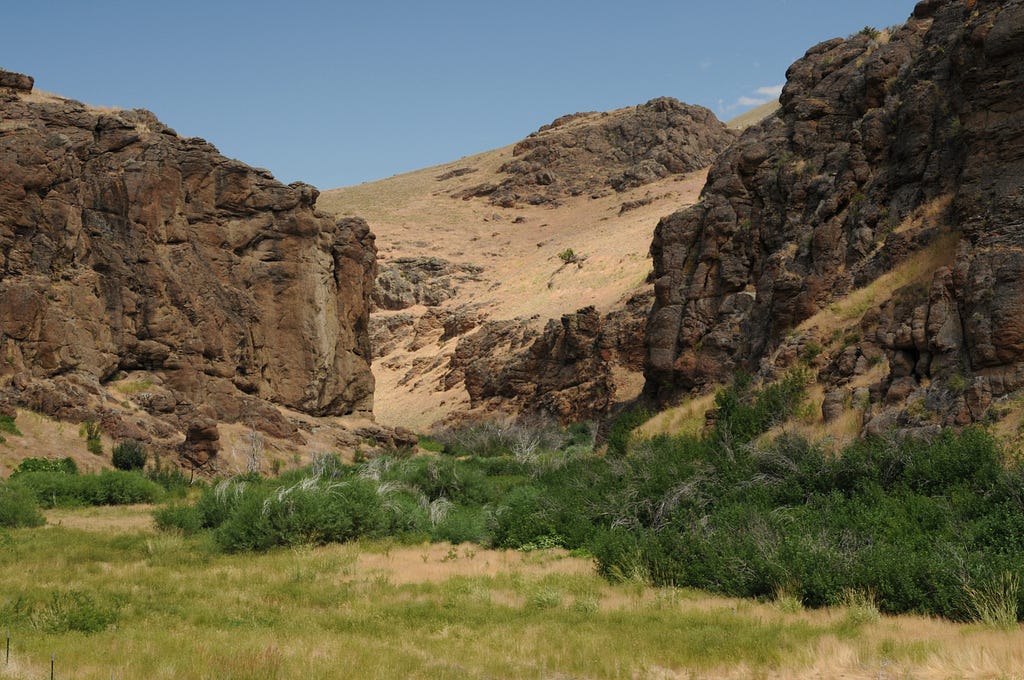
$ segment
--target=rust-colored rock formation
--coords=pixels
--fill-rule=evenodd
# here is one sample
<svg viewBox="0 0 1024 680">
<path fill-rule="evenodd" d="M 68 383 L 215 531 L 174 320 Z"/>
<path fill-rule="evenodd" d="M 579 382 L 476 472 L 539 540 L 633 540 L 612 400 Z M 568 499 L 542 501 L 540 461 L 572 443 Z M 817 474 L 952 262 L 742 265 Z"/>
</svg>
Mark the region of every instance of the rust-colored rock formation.
<svg viewBox="0 0 1024 680">
<path fill-rule="evenodd" d="M 1024 192 L 1024 2 L 928 0 L 917 5 L 911 18 L 889 38 L 867 32 L 817 45 L 790 68 L 779 113 L 746 132 L 712 167 L 702 204 L 661 220 L 653 242 L 656 300 L 647 330 L 647 393 L 661 400 L 726 379 L 734 369 L 769 370 L 800 325 L 840 298 L 928 251 L 932 268 L 898 288 L 859 318 L 846 346 L 826 346 L 828 388 L 839 388 L 879 353 L 889 360 L 888 374 L 871 388 L 866 430 L 961 424 L 982 418 L 992 400 L 1024 386 Z M 838 399 L 827 398 L 831 414 Z"/>
<path fill-rule="evenodd" d="M 500 182 L 477 185 L 457 195 L 462 198 L 486 196 L 496 205 L 510 207 L 520 204 L 557 204 L 561 198 L 628 189 L 646 184 L 673 174 L 680 174 L 707 167 L 721 151 L 733 141 L 735 135 L 706 108 L 682 103 L 672 98 L 662 97 L 632 108 L 604 113 L 580 113 L 563 116 L 530 135 L 513 148 L 513 159 L 500 169 L 509 176 Z"/>
<path fill-rule="evenodd" d="M 474 405 L 497 411 L 547 414 L 564 423 L 581 422 L 606 416 L 617 403 L 616 369 L 638 372 L 642 369 L 644 324 L 651 300 L 649 294 L 639 293 L 630 298 L 621 308 L 604 315 L 591 306 L 549 321 L 540 334 L 525 332 L 523 325 L 516 321 L 491 322 L 460 341 L 450 363 L 447 380 L 463 379 Z"/>
<path fill-rule="evenodd" d="M 104 112 L 67 99 L 31 93 L 31 79 L 4 72 L 0 73 L 0 267 L 0 392 L 7 401 L 71 419 L 83 417 L 84 399 L 68 398 L 77 391 L 93 392 L 126 372 L 145 371 L 154 385 L 140 400 L 148 411 L 208 448 L 215 438 L 205 417 L 220 421 L 248 421 L 278 436 L 291 436 L 296 429 L 274 409 L 275 405 L 318 416 L 371 410 L 374 381 L 369 368 L 368 311 L 375 270 L 374 237 L 361 219 L 334 220 L 314 210 L 318 190 L 302 183 L 284 186 L 266 172 L 226 158 L 204 140 L 182 138 L 144 110 Z"/>
</svg>

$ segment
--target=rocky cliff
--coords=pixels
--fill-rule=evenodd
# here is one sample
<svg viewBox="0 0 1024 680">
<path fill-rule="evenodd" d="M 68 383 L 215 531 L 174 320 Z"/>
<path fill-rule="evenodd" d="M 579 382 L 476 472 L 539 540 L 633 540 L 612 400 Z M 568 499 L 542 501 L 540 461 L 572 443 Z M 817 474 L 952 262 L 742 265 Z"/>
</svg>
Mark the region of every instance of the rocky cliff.
<svg viewBox="0 0 1024 680">
<path fill-rule="evenodd" d="M 280 414 L 278 406 L 319 417 L 371 410 L 373 393 L 368 330 L 369 300 L 375 274 L 375 240 L 365 222 L 357 219 L 334 220 L 316 211 L 317 189 L 300 183 L 281 185 L 269 173 L 221 156 L 213 146 L 198 138 L 182 138 L 146 111 L 98 110 L 74 101 L 31 92 L 31 79 L 0 72 L 0 349 L 0 392 L 5 401 L 71 420 L 99 419 L 110 429 L 136 434 L 132 410 L 97 406 L 88 399 L 130 374 L 143 394 L 137 401 L 171 438 L 191 430 L 209 449 L 210 421 L 245 421 L 278 436 L 295 436 L 295 426 Z"/>
<path fill-rule="evenodd" d="M 663 218 L 652 242 L 656 299 L 647 327 L 646 392 L 663 403 L 744 369 L 768 375 L 800 356 L 817 366 L 830 404 L 850 403 L 850 385 L 876 365 L 884 366 L 880 379 L 864 387 L 866 431 L 959 424 L 988 417 L 993 400 L 1024 387 L 1024 192 L 1024 4 L 1018 0 L 927 0 L 918 4 L 906 24 L 889 34 L 870 31 L 816 45 L 789 69 L 779 112 L 745 134 L 714 163 L 700 205 Z"/>
<path fill-rule="evenodd" d="M 460 340 L 450 361 L 445 381 L 448 386 L 462 380 L 474 406 L 489 411 L 545 414 L 565 423 L 582 422 L 608 415 L 617 404 L 630 398 L 620 387 L 621 374 L 638 373 L 642 370 L 644 321 L 651 302 L 648 290 L 633 295 L 621 306 L 605 314 L 590 306 L 548 321 L 541 332 L 529 332 L 524 320 L 488 322 L 474 333 Z"/>
<path fill-rule="evenodd" d="M 555 205 L 568 196 L 595 195 L 634 188 L 668 177 L 707 167 L 736 136 L 706 108 L 682 103 L 672 98 L 662 97 L 632 108 L 600 113 L 579 113 L 562 116 L 513 146 L 512 159 L 500 166 L 503 180 L 474 185 L 458 194 L 463 198 L 486 196 L 496 205 L 509 208 L 523 203 L 535 205 Z"/>
</svg>

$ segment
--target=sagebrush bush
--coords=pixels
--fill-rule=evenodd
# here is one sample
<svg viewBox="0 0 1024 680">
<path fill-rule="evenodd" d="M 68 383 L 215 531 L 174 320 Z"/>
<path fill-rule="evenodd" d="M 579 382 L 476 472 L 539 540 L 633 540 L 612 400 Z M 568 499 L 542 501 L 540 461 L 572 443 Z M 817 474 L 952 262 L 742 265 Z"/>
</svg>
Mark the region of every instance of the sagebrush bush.
<svg viewBox="0 0 1024 680">
<path fill-rule="evenodd" d="M 147 459 L 147 455 L 144 445 L 140 441 L 128 439 L 121 442 L 116 445 L 112 452 L 112 464 L 116 469 L 125 471 L 142 470 L 145 466 Z"/>
</svg>

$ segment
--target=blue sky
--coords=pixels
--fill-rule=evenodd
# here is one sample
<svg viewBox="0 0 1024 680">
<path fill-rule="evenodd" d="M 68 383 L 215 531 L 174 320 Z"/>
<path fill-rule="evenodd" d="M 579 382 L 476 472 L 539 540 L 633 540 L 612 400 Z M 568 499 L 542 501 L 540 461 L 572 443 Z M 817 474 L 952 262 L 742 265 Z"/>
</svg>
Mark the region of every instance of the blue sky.
<svg viewBox="0 0 1024 680">
<path fill-rule="evenodd" d="M 303 180 L 324 188 L 354 184 L 457 159 L 462 156 L 510 144 L 558 116 L 578 111 L 614 109 L 665 95 L 708 107 L 725 120 L 778 91 L 787 67 L 817 41 L 852 34 L 868 24 L 879 28 L 906 21 L 914 0 L 721 0 L 714 2 L 651 0 L 529 0 L 502 3 L 479 0 L 320 2 L 298 0 L 194 1 L 27 0 L 6 5 L 0 67 L 35 76 L 37 88 L 97 105 L 148 108 L 183 135 L 204 137 L 227 155 L 270 170 L 283 181 Z"/>
</svg>

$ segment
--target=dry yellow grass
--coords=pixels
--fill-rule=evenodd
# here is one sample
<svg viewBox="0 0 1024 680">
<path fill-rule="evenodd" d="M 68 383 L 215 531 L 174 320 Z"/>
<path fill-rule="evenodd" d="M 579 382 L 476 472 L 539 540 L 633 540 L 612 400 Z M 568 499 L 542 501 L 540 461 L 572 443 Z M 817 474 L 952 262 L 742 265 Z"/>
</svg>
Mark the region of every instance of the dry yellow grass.
<svg viewBox="0 0 1024 680">
<path fill-rule="evenodd" d="M 58 458 L 72 457 L 82 472 L 95 472 L 110 468 L 109 454 L 114 442 L 105 435 L 101 437 L 107 456 L 97 456 L 86 451 L 86 440 L 79 435 L 79 425 L 55 420 L 40 414 L 17 408 L 15 423 L 22 435 L 3 433 L 6 442 L 0 443 L 0 477 L 6 477 L 17 467 L 24 458 L 33 457 Z"/>
<path fill-rule="evenodd" d="M 567 198 L 560 207 L 530 206 L 499 208 L 482 199 L 460 200 L 451 195 L 485 182 L 501 182 L 500 166 L 511 158 L 511 146 L 380 181 L 322 192 L 317 206 L 333 214 L 362 216 L 375 232 L 381 262 L 400 256 L 437 256 L 453 262 L 472 264 L 484 268 L 479 281 L 460 283 L 457 297 L 442 306 L 474 305 L 484 319 L 527 318 L 538 330 L 548 320 L 590 305 L 603 312 L 610 311 L 644 283 L 651 268 L 647 251 L 659 217 L 695 202 L 706 178 L 706 170 L 670 178 L 629 191 L 592 198 L 586 196 Z M 438 384 L 446 369 L 443 364 L 408 381 L 402 380 L 414 362 L 449 355 L 457 343 L 456 338 L 443 345 L 429 343 L 414 352 L 401 348 L 373 363 L 377 381 L 375 413 L 379 421 L 422 431 L 452 412 L 466 410 L 469 397 L 461 386 L 443 393 Z M 643 377 L 623 371 L 616 374 L 621 400 L 638 395 Z M 557 254 L 572 248 L 582 262 L 566 265 Z M 476 171 L 452 179 L 438 180 L 445 172 L 470 167 Z M 623 203 L 642 199 L 651 202 L 620 214 Z M 422 307 L 406 310 L 422 315 Z"/>
<path fill-rule="evenodd" d="M 61 527 L 86 531 L 110 533 L 125 533 L 152 530 L 154 526 L 152 511 L 156 508 L 150 505 L 136 505 L 132 506 L 96 506 L 84 508 L 53 508 L 44 512 L 48 527 Z"/>
<path fill-rule="evenodd" d="M 743 130 L 762 121 L 762 120 L 775 113 L 781 106 L 778 100 L 774 100 L 760 105 L 725 122 L 729 128 L 737 130 Z"/>
<path fill-rule="evenodd" d="M 879 277 L 866 286 L 853 291 L 845 297 L 831 304 L 820 312 L 804 321 L 797 327 L 797 331 L 812 331 L 819 337 L 829 337 L 832 333 L 849 329 L 860 319 L 867 310 L 892 297 L 897 290 L 911 284 L 929 282 L 935 269 L 952 264 L 960 234 L 948 233 L 925 248 L 909 257 L 895 268 Z"/>
<path fill-rule="evenodd" d="M 655 415 L 635 431 L 642 437 L 650 437 L 661 434 L 668 435 L 686 434 L 697 435 L 704 428 L 706 412 L 714 406 L 715 396 L 714 391 L 700 396 L 688 398 L 678 405 L 664 410 Z"/>
</svg>

